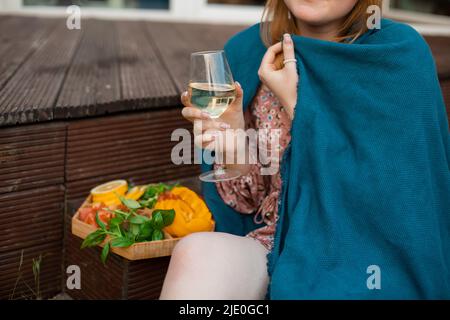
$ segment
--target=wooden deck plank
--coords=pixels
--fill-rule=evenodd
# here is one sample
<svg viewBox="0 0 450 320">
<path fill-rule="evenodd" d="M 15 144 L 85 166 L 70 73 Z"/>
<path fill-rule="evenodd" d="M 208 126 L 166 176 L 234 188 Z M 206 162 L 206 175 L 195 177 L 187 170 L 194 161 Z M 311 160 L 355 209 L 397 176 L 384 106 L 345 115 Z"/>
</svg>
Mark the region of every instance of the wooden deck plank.
<svg viewBox="0 0 450 320">
<path fill-rule="evenodd" d="M 106 269 L 100 260 L 100 256 L 101 248 L 99 247 L 80 249 L 81 244 L 83 240 L 67 232 L 64 245 L 66 251 L 64 264 L 66 267 L 70 265 L 79 265 L 83 279 L 83 284 L 81 290 L 71 290 L 70 294 L 73 299 L 115 299 L 122 298 L 124 293 L 123 282 L 123 269 L 124 261 L 119 255 L 111 254 L 108 258 Z M 68 216 L 66 220 L 70 220 Z"/>
<path fill-rule="evenodd" d="M 180 172 L 184 169 L 172 163 L 171 158 L 171 149 L 177 142 L 170 140 L 172 131 L 179 128 L 187 128 L 191 125 L 182 118 L 178 109 L 165 109 L 106 117 L 99 119 L 88 119 L 76 122 L 73 127 L 69 124 L 67 137 L 66 166 L 65 178 L 67 182 L 93 179 L 102 180 L 107 176 L 117 174 L 121 177 L 124 171 L 131 172 L 141 170 L 151 173 L 163 173 L 165 169 L 177 168 Z M 161 119 L 173 119 L 162 126 Z M 115 126 L 121 120 L 120 130 Z M 186 166 L 190 172 L 193 166 Z M 151 181 L 156 181 L 152 177 Z"/>
<path fill-rule="evenodd" d="M 50 33 L 48 37 L 36 51 L 21 67 L 0 91 L 0 125 L 9 125 L 22 123 L 52 120 L 54 107 L 61 85 L 62 87 L 66 72 L 75 53 L 80 35 L 79 30 L 68 30 L 65 26 L 65 20 L 60 19 L 58 27 Z"/>
<path fill-rule="evenodd" d="M 3 28 L 6 24 L 12 17 L 13 16 L 9 15 L 0 14 L 0 28 Z M 4 30 L 5 29 L 0 29 L 0 30 Z"/>
<path fill-rule="evenodd" d="M 34 290 L 34 276 L 32 270 L 32 259 L 37 259 L 42 254 L 42 260 L 40 274 L 40 290 L 43 299 L 50 298 L 61 291 L 62 271 L 61 265 L 62 263 L 62 245 L 60 241 L 51 241 L 46 243 L 34 246 L 29 246 L 21 249 L 0 253 L 0 261 L 3 261 L 0 265 L 0 299 L 10 299 L 17 280 L 17 274 L 19 267 L 22 249 L 23 250 L 22 277 L 18 283 L 15 292 L 14 299 L 30 299 L 34 298 L 28 286 Z"/>
<path fill-rule="evenodd" d="M 13 41 L 18 40 L 18 36 L 23 35 L 19 38 L 23 40 L 23 36 L 26 36 L 26 32 L 32 31 L 29 25 L 34 23 L 33 22 L 37 20 L 42 20 L 42 24 L 45 21 L 54 20 L 52 19 L 40 19 L 35 17 L 15 16 L 4 16 L 0 15 L 0 40 L 2 40 L 2 43 L 9 41 Z"/>
<path fill-rule="evenodd" d="M 47 123 L 44 131 L 42 127 L 34 125 L 27 125 L 12 127 L 6 127 L 1 129 L 0 134 L 0 144 L 3 143 L 18 141 L 21 139 L 27 139 L 37 137 L 41 134 L 55 133 L 56 134 L 59 132 L 65 132 L 66 130 L 64 123 L 58 122 L 54 122 L 50 123 Z"/>
<path fill-rule="evenodd" d="M 8 30 L 8 32 L 0 32 L 0 90 L 7 82 L 24 62 L 28 58 L 40 47 L 45 40 L 46 35 L 56 26 L 56 19 L 40 19 L 33 17 L 29 18 L 21 17 L 22 18 L 9 19 L 7 23 L 0 24 L 0 30 Z"/>
<path fill-rule="evenodd" d="M 155 45 L 147 35 L 144 22 L 128 21 L 130 22 L 119 22 L 118 25 L 121 76 L 123 103 L 127 110 L 153 107 L 170 106 L 178 105 L 179 101 L 176 89 L 170 75 L 170 70 L 166 69 L 160 58 L 156 49 Z"/>
<path fill-rule="evenodd" d="M 2 128 L 0 131 L 0 198 L 3 194 L 17 191 L 34 189 L 52 185 L 62 185 L 64 182 L 64 174 L 66 139 L 66 123 L 48 123 L 45 126 L 37 125 Z"/>
<path fill-rule="evenodd" d="M 440 82 L 442 83 L 440 83 L 443 95 L 444 101 L 446 104 L 446 109 L 448 118 L 449 126 L 450 128 L 450 77 L 446 80 Z"/>
<path fill-rule="evenodd" d="M 221 49 L 229 37 L 238 30 L 243 28 L 240 26 L 232 26 L 228 27 L 197 24 L 154 22 L 146 22 L 147 29 L 158 49 L 164 63 L 171 74 L 177 87 L 178 94 L 186 90 L 189 76 L 190 53 L 198 51 Z"/>
<path fill-rule="evenodd" d="M 21 251 L 24 250 L 24 258 L 22 268 L 22 278 L 34 289 L 34 283 L 31 262 L 32 258 L 38 258 L 42 253 L 41 276 L 40 280 L 43 297 L 48 298 L 60 291 L 61 283 L 61 277 L 63 225 L 64 209 L 63 211 L 64 187 L 60 184 L 33 188 L 24 191 L 10 192 L 0 194 L 0 223 L 2 227 L 2 233 L 0 237 L 0 299 L 7 299 L 13 290 L 18 274 Z M 22 280 L 18 282 L 15 298 L 21 298 L 24 293 L 29 294 L 31 293 Z M 18 221 L 26 221 L 26 223 L 18 223 Z"/>
<path fill-rule="evenodd" d="M 63 213 L 64 190 L 62 186 L 55 185 L 46 188 L 34 189 L 8 194 L 0 195 L 0 199 L 2 206 L 0 209 L 0 222 L 2 226 L 2 232 L 0 235 L 0 252 L 11 251 L 31 245 L 37 245 L 52 241 L 56 242 L 62 239 Z M 33 199 L 32 205 L 25 206 L 24 202 L 31 201 L 27 199 Z M 25 230 L 39 230 L 39 233 L 31 232 Z M 17 223 L 17 221 L 27 221 L 26 224 Z M 54 199 L 52 201 L 47 198 Z"/>
<path fill-rule="evenodd" d="M 55 118 L 74 118 L 100 114 L 101 108 L 104 111 L 116 105 L 120 106 L 121 96 L 117 39 L 116 23 L 111 21 L 91 20 L 86 20 L 83 24 L 81 40 L 77 53 L 71 65 L 57 102 L 55 110 Z"/>
<path fill-rule="evenodd" d="M 147 29 L 152 38 L 154 43 L 158 43 L 158 49 L 162 58 L 163 62 L 168 70 L 170 70 L 172 78 L 176 85 L 178 95 L 187 88 L 186 87 L 189 75 L 189 69 L 188 68 L 190 59 L 189 52 L 195 51 L 188 39 L 184 38 L 173 25 L 174 24 L 159 22 L 146 22 Z"/>
<path fill-rule="evenodd" d="M 440 36 L 426 36 L 425 39 L 429 45 L 435 59 L 438 73 L 439 77 L 441 81 L 450 79 L 450 37 Z"/>
</svg>

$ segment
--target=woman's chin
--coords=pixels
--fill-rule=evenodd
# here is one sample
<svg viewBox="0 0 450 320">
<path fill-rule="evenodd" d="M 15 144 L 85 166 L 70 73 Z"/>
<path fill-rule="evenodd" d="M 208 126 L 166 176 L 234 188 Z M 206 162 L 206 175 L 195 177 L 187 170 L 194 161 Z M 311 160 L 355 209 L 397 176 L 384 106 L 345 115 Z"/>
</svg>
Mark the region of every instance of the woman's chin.
<svg viewBox="0 0 450 320">
<path fill-rule="evenodd" d="M 320 10 L 316 8 L 312 8 L 309 6 L 302 5 L 298 5 L 295 9 L 292 10 L 292 13 L 295 18 L 305 23 L 312 25 L 321 25 L 327 23 L 327 17 L 329 16 L 326 11 L 327 10 Z"/>
</svg>

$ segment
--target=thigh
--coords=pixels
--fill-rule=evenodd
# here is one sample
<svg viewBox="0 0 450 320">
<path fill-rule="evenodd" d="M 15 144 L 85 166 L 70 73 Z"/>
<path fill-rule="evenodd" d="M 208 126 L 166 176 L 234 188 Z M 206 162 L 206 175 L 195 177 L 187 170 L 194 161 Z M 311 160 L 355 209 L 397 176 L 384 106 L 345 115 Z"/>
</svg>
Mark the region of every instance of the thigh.
<svg viewBox="0 0 450 320">
<path fill-rule="evenodd" d="M 174 250 L 161 294 L 161 299 L 264 299 L 268 283 L 267 264 L 267 250 L 258 241 L 251 238 L 243 237 L 217 232 L 194 233 L 180 240 Z"/>
</svg>

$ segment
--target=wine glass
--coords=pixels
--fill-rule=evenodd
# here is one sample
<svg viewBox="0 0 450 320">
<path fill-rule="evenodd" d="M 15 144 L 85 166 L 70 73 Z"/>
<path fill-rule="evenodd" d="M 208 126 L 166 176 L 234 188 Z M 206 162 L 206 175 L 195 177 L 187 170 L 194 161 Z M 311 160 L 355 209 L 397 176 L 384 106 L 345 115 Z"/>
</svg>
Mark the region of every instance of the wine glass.
<svg viewBox="0 0 450 320">
<path fill-rule="evenodd" d="M 213 120 L 219 118 L 226 110 L 230 104 L 232 104 L 236 97 L 236 89 L 230 68 L 223 50 L 216 50 L 214 51 L 208 51 L 196 52 L 191 54 L 189 90 L 191 98 L 191 104 L 210 115 Z M 238 170 L 224 168 L 221 162 L 223 159 L 221 145 L 223 141 L 215 140 L 215 161 L 222 165 L 212 171 L 203 173 L 198 177 L 205 182 L 217 182 L 235 179 L 241 175 Z"/>
</svg>

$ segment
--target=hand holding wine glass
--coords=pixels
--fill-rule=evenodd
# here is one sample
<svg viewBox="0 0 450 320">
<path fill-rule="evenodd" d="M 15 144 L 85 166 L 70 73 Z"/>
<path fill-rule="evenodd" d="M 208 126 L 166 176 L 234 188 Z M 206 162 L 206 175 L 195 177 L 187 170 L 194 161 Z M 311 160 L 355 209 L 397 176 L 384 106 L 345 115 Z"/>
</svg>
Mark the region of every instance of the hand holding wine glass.
<svg viewBox="0 0 450 320">
<path fill-rule="evenodd" d="M 239 84 L 236 81 L 235 85 L 236 89 L 235 90 L 236 93 L 234 101 L 230 104 L 226 111 L 218 118 L 212 118 L 209 113 L 205 112 L 198 108 L 193 106 L 191 102 L 191 95 L 188 90 L 184 92 L 181 97 L 182 104 L 185 106 L 182 110 L 183 117 L 192 122 L 197 127 L 201 127 L 201 134 L 195 137 L 195 141 L 200 148 L 211 148 L 214 137 L 211 133 L 218 133 L 227 129 L 243 129 L 245 128 L 242 103 L 243 91 Z"/>
<path fill-rule="evenodd" d="M 243 93 L 242 89 L 238 83 L 233 81 L 232 75 L 225 57 L 223 50 L 195 53 L 191 54 L 191 73 L 190 77 L 189 90 L 182 94 L 181 99 L 184 106 L 182 113 L 185 118 L 194 124 L 194 137 L 196 145 L 202 148 L 214 149 L 218 134 L 223 134 L 226 129 L 245 129 L 242 102 Z M 200 176 L 201 181 L 214 182 L 228 180 L 236 178 L 241 175 L 236 169 L 222 169 L 205 173 Z M 225 160 L 225 155 L 218 155 L 217 151 L 221 153 L 235 152 L 235 150 L 226 150 L 228 143 L 219 145 L 226 149 L 220 150 L 216 150 L 216 160 L 218 156 Z"/>
</svg>

